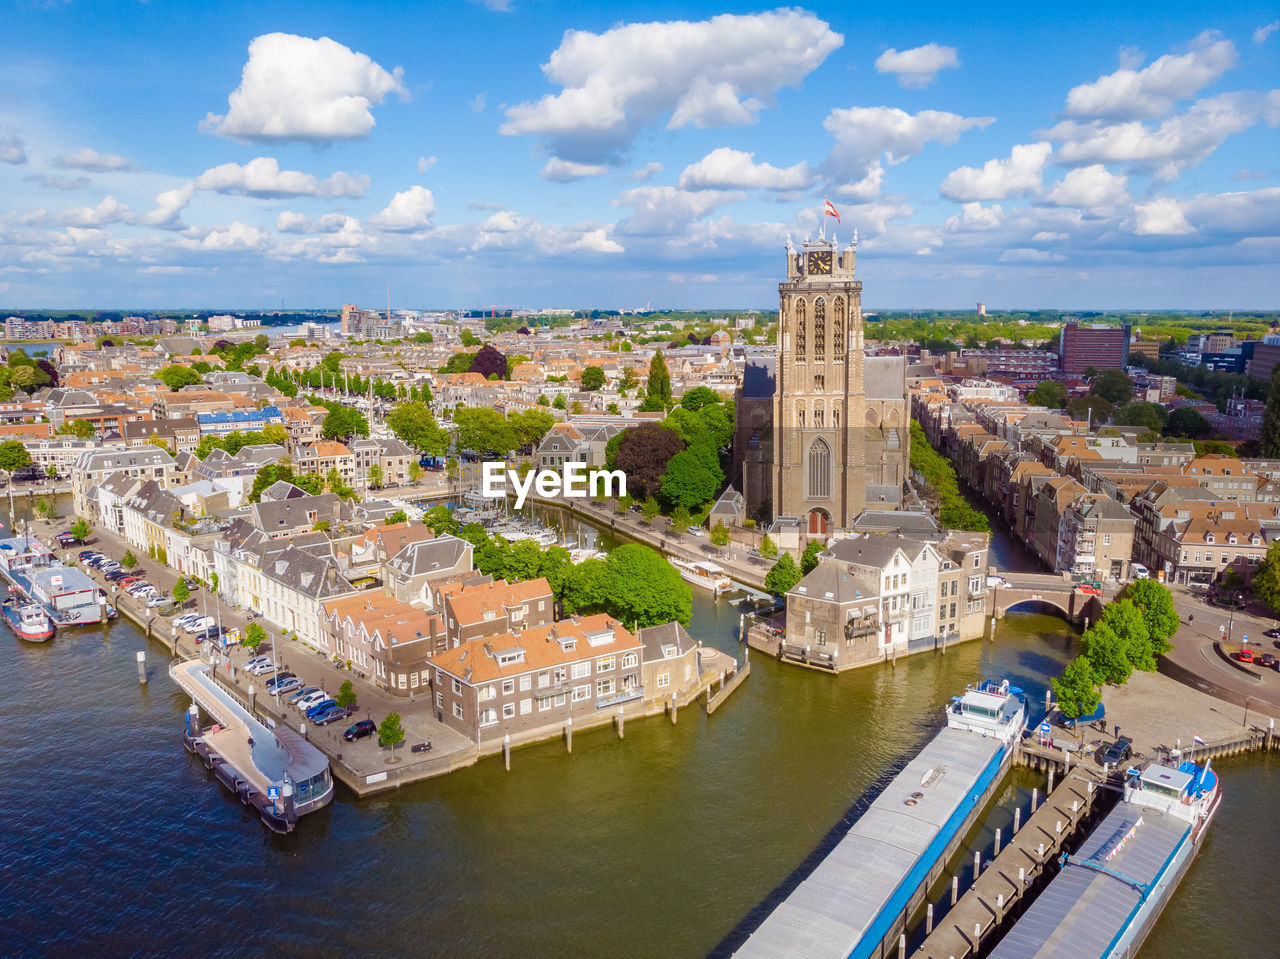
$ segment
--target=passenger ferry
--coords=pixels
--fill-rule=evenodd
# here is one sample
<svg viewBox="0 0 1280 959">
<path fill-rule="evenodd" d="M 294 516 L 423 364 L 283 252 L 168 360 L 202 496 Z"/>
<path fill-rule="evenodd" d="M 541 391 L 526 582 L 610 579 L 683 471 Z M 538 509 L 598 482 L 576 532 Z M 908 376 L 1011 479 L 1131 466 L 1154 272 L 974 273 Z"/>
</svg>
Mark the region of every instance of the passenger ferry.
<svg viewBox="0 0 1280 959">
<path fill-rule="evenodd" d="M 723 568 L 714 563 L 707 561 L 686 561 L 670 557 L 669 562 L 679 571 L 683 579 L 692 584 L 716 593 L 730 590 L 734 587 L 731 578 L 724 572 Z"/>
<path fill-rule="evenodd" d="M 20 638 L 34 642 L 42 642 L 54 637 L 54 623 L 41 607 L 35 603 L 23 602 L 11 597 L 3 602 L 3 614 L 9 625 Z"/>
<path fill-rule="evenodd" d="M 1006 682 L 992 681 L 970 687 L 945 708 L 945 726 L 893 780 L 817 866 L 771 912 L 736 951 L 737 956 L 764 959 L 870 959 L 898 955 L 898 938 L 972 825 L 1001 782 L 1026 723 L 1028 709 L 1022 691 Z"/>
<path fill-rule="evenodd" d="M 1206 760 L 1204 767 L 1183 761 L 1177 768 L 1152 762 L 1144 770 L 1128 769 L 1122 800 L 1096 828 L 1075 855 L 1062 856 L 1062 869 L 991 953 L 991 959 L 1130 959 L 1135 955 L 1194 858 L 1222 799 L 1217 778 Z"/>
</svg>

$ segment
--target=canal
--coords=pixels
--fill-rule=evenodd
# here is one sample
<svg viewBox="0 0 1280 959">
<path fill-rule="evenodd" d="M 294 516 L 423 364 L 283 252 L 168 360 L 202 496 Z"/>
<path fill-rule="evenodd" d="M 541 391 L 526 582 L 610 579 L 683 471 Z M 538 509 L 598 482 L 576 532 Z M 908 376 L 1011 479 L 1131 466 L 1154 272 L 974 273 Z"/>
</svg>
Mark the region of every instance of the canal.
<svg viewBox="0 0 1280 959">
<path fill-rule="evenodd" d="M 516 750 L 509 774 L 497 760 L 363 802 L 344 794 L 286 838 L 270 834 L 181 750 L 180 729 L 186 698 L 167 678 L 163 648 L 150 645 L 151 682 L 139 688 L 133 656 L 146 642 L 127 621 L 34 645 L 0 634 L 0 745 L 6 955 L 262 954 L 313 955 L 320 951 L 399 956 L 699 957 L 716 948 L 883 778 L 894 773 L 939 725 L 941 704 L 980 676 L 1006 676 L 1042 700 L 1045 680 L 1073 653 L 1073 640 L 1060 619 L 1012 614 L 1001 625 L 997 643 L 975 642 L 834 677 L 754 658 L 751 677 L 714 717 L 689 707 L 674 726 L 661 717 L 628 725 L 622 742 L 605 730 L 576 736 L 571 757 L 558 742 Z M 1274 956 L 1267 903 L 1275 901 L 1280 835 L 1270 824 L 1278 762 L 1257 756 L 1217 762 L 1227 797 L 1205 848 L 1143 955 L 1187 959 L 1205 955 Z M 736 607 L 696 593 L 691 631 L 701 641 L 739 656 Z"/>
</svg>

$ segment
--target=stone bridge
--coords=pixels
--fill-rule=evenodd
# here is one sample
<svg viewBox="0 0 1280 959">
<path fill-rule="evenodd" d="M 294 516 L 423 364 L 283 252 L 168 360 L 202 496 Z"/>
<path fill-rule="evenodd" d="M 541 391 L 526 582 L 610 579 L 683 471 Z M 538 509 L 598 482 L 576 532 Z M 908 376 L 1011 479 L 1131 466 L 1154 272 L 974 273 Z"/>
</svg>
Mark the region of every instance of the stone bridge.
<svg viewBox="0 0 1280 959">
<path fill-rule="evenodd" d="M 1052 608 L 1068 621 L 1082 623 L 1085 619 L 1095 623 L 1101 615 L 1103 604 L 1113 598 L 1117 591 L 1114 586 L 1104 585 L 1102 595 L 1091 595 L 1080 590 L 1067 578 L 1061 575 L 1026 573 L 1008 573 L 1003 575 L 1008 585 L 991 587 L 992 600 L 991 608 L 996 618 L 1001 619 L 1010 611 L 1030 611 L 1039 606 Z"/>
</svg>

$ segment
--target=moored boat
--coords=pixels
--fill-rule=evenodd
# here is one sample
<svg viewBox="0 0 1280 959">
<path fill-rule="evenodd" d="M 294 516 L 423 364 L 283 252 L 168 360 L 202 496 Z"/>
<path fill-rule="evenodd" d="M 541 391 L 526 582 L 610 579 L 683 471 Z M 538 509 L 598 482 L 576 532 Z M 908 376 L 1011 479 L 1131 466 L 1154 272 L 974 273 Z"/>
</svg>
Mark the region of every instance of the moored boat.
<svg viewBox="0 0 1280 959">
<path fill-rule="evenodd" d="M 42 642 L 54 637 L 54 627 L 51 619 L 40 606 L 34 603 L 21 601 L 15 598 L 10 598 L 3 603 L 3 614 L 9 625 L 20 638 L 34 642 Z"/>
<path fill-rule="evenodd" d="M 1135 955 L 1187 870 L 1222 800 L 1218 780 L 1210 767 L 1183 761 L 1177 768 L 1157 763 L 1127 771 L 1122 800 L 1097 826 L 1075 854 L 1062 857 L 1062 869 L 991 953 L 991 959 L 1129 959 Z"/>
<path fill-rule="evenodd" d="M 726 591 L 733 588 L 732 580 L 721 567 L 714 563 L 707 561 L 688 561 L 672 558 L 668 561 L 679 571 L 682 578 L 694 585 L 716 592 Z"/>
</svg>

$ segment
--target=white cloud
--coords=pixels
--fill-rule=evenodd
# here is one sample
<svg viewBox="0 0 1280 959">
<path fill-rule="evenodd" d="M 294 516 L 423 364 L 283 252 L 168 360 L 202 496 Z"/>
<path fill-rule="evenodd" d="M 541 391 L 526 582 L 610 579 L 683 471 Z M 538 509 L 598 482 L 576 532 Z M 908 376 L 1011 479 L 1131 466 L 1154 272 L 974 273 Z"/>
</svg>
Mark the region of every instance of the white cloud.
<svg viewBox="0 0 1280 959">
<path fill-rule="evenodd" d="M 1126 66 L 1089 84 L 1078 85 L 1069 91 L 1065 113 L 1066 117 L 1129 120 L 1156 116 L 1168 112 L 1178 100 L 1188 98 L 1220 78 L 1224 72 L 1237 64 L 1237 55 L 1234 45 L 1214 31 L 1205 31 L 1196 38 L 1188 52 L 1181 55 L 1167 54 L 1139 71 Z"/>
<path fill-rule="evenodd" d="M 758 189 L 781 191 L 804 189 L 812 183 L 813 177 L 806 162 L 802 161 L 789 167 L 779 168 L 767 163 L 754 163 L 754 154 L 721 146 L 685 169 L 680 175 L 678 182 L 679 188 L 687 190 L 727 189 Z"/>
<path fill-rule="evenodd" d="M 1014 195 L 1034 193 L 1041 187 L 1043 167 L 1053 149 L 1049 142 L 1013 145 L 1009 159 L 989 159 L 981 169 L 962 167 L 949 173 L 940 186 L 940 192 L 946 198 L 959 201 L 1003 199 Z"/>
<path fill-rule="evenodd" d="M 293 140 L 321 143 L 366 137 L 376 124 L 370 109 L 392 92 L 408 99 L 400 66 L 389 72 L 367 56 L 326 37 L 317 39 L 282 33 L 260 35 L 249 44 L 249 58 L 243 69 L 241 83 L 230 95 L 227 115 L 208 114 L 200 126 L 201 131 L 249 142 L 275 142 Z"/>
<path fill-rule="evenodd" d="M 891 48 L 887 49 L 874 63 L 878 73 L 895 74 L 900 86 L 911 89 L 924 88 L 933 81 L 942 69 L 959 67 L 960 63 L 955 47 L 941 46 L 932 42 L 923 46 L 901 51 Z"/>
<path fill-rule="evenodd" d="M 67 169 L 77 169 L 93 172 L 121 171 L 131 169 L 130 161 L 125 157 L 117 155 L 100 153 L 90 147 L 82 147 L 70 153 L 55 157 L 51 162 L 55 166 Z"/>
<path fill-rule="evenodd" d="M 23 139 L 15 133 L 9 132 L 0 137 L 0 162 L 16 165 L 26 164 L 28 157 Z"/>
<path fill-rule="evenodd" d="M 865 201 L 874 199 L 881 194 L 883 187 L 884 171 L 881 163 L 877 160 L 859 181 L 839 185 L 834 187 L 834 193 L 839 197 L 849 199 Z"/>
<path fill-rule="evenodd" d="M 195 191 L 195 183 L 189 182 L 180 187 L 161 192 L 156 198 L 156 208 L 138 218 L 138 222 L 144 225 L 167 229 L 182 229 L 181 213 Z"/>
<path fill-rule="evenodd" d="M 499 211 L 504 209 L 503 204 L 488 201 L 474 200 L 470 200 L 467 205 L 468 209 L 488 211 Z"/>
<path fill-rule="evenodd" d="M 745 194 L 740 192 L 696 191 L 690 192 L 667 186 L 645 186 L 624 191 L 612 202 L 616 206 L 633 208 L 634 214 L 617 223 L 616 232 L 630 235 L 669 236 L 685 233 L 689 225 L 719 207 L 745 198 Z"/>
<path fill-rule="evenodd" d="M 558 157 L 552 157 L 540 173 L 541 178 L 556 182 L 570 182 L 589 177 L 598 176 L 608 171 L 608 166 L 601 164 L 593 164 L 581 163 L 565 160 Z"/>
<path fill-rule="evenodd" d="M 1135 205 L 1133 232 L 1139 235 L 1171 236 L 1191 233 L 1196 230 L 1187 220 L 1177 200 L 1169 197 L 1159 197 L 1147 203 Z"/>
<path fill-rule="evenodd" d="M 583 234 L 581 238 L 569 245 L 569 249 L 573 249 L 606 254 L 614 254 L 626 252 L 624 247 L 608 237 L 605 228 L 597 228 Z"/>
<path fill-rule="evenodd" d="M 78 227 L 98 227 L 126 220 L 130 217 L 130 208 L 112 196 L 107 196 L 95 207 L 84 206 L 72 208 L 63 211 L 56 217 L 57 223 Z"/>
<path fill-rule="evenodd" d="M 338 171 L 322 181 L 311 175 L 300 171 L 282 170 L 274 157 L 257 157 L 243 166 L 233 162 L 220 165 L 206 171 L 194 182 L 197 189 L 264 198 L 307 196 L 337 196 L 357 198 L 362 196 L 370 182 L 370 177 Z"/>
<path fill-rule="evenodd" d="M 663 164 L 655 161 L 651 161 L 643 166 L 632 171 L 632 178 L 637 181 L 642 182 L 648 181 L 653 176 L 663 170 Z"/>
<path fill-rule="evenodd" d="M 46 174 L 31 174 L 24 177 L 24 181 L 35 183 L 46 189 L 57 189 L 67 191 L 86 189 L 93 185 L 89 177 L 81 176 L 75 178 Z"/>
<path fill-rule="evenodd" d="M 189 230 L 186 237 L 181 241 L 183 246 L 193 249 L 217 252 L 260 249 L 267 245 L 268 236 L 265 231 L 237 220 L 223 228 L 208 228 L 201 230 Z"/>
<path fill-rule="evenodd" d="M 961 213 L 947 219 L 945 228 L 948 233 L 965 233 L 993 231 L 1004 225 L 1004 210 L 998 203 L 986 208 L 980 203 L 975 201 L 962 204 Z"/>
<path fill-rule="evenodd" d="M 1198 229 L 1223 234 L 1262 236 L 1280 236 L 1280 188 L 1266 188 L 1254 191 L 1219 194 L 1200 194 L 1178 203 L 1188 221 Z"/>
<path fill-rule="evenodd" d="M 490 10 L 496 12 L 511 12 L 512 8 L 512 0 L 472 0 L 472 2 L 478 3 Z"/>
<path fill-rule="evenodd" d="M 1066 258 L 1061 254 L 1033 248 L 1011 248 L 1002 252 L 998 258 L 999 262 L 1008 263 L 1041 263 L 1062 261 Z"/>
<path fill-rule="evenodd" d="M 965 131 L 975 128 L 984 128 L 995 121 L 994 117 L 967 118 L 953 113 L 928 110 L 912 115 L 899 108 L 881 107 L 834 108 L 824 121 L 824 126 L 837 141 L 824 164 L 824 171 L 835 180 L 850 181 L 860 180 L 869 174 L 881 156 L 891 165 L 900 163 L 921 152 L 926 144 L 931 141 L 946 145 L 954 144 Z"/>
<path fill-rule="evenodd" d="M 1261 44 L 1265 42 L 1270 35 L 1280 29 L 1280 19 L 1259 27 L 1253 32 L 1252 37 L 1254 43 Z"/>
<path fill-rule="evenodd" d="M 641 128 L 656 124 L 668 113 L 667 129 L 716 127 L 754 123 L 760 110 L 772 104 L 780 88 L 797 85 L 843 43 L 843 37 L 812 14 L 795 8 L 750 15 L 720 15 L 701 22 L 671 21 L 621 25 L 600 34 L 570 29 L 542 69 L 547 78 L 563 88 L 561 92 L 507 108 L 501 134 L 543 136 L 553 156 L 583 163 L 616 163 Z"/>
<path fill-rule="evenodd" d="M 417 161 L 417 172 L 424 173 L 434 167 L 438 161 L 437 157 L 433 155 L 431 156 L 420 156 Z"/>
<path fill-rule="evenodd" d="M 275 225 L 276 230 L 283 233 L 306 234 L 318 234 L 339 232 L 348 228 L 350 224 L 358 225 L 359 221 L 352 217 L 338 213 L 326 214 L 314 219 L 300 212 L 282 211 L 277 217 Z"/>
<path fill-rule="evenodd" d="M 369 224 L 385 231 L 398 232 L 410 232 L 423 230 L 431 226 L 431 218 L 435 210 L 434 197 L 429 189 L 415 185 L 404 191 L 396 193 L 386 208 L 368 219 Z"/>
<path fill-rule="evenodd" d="M 1127 177 L 1110 173 L 1103 164 L 1095 164 L 1069 171 L 1063 179 L 1050 187 L 1044 197 L 1047 202 L 1056 206 L 1077 207 L 1085 209 L 1115 208 L 1129 201 Z"/>
<path fill-rule="evenodd" d="M 468 108 L 473 112 L 480 113 L 485 110 L 487 102 L 487 92 L 480 92 L 473 97 L 468 103 Z"/>
</svg>

